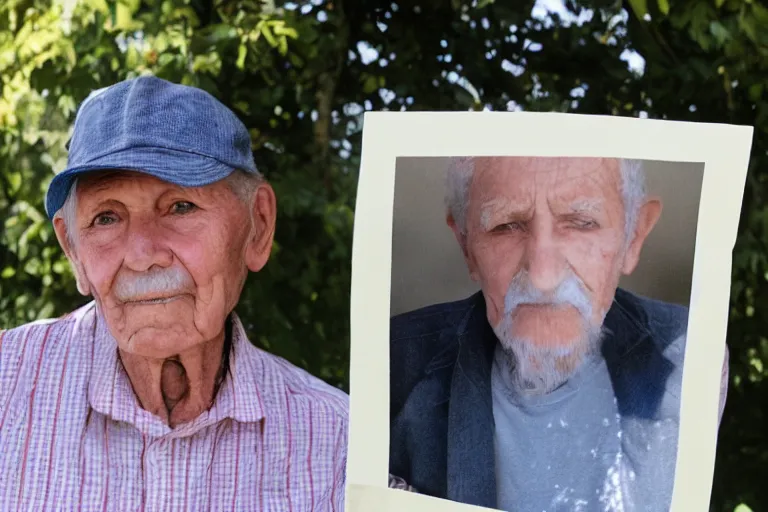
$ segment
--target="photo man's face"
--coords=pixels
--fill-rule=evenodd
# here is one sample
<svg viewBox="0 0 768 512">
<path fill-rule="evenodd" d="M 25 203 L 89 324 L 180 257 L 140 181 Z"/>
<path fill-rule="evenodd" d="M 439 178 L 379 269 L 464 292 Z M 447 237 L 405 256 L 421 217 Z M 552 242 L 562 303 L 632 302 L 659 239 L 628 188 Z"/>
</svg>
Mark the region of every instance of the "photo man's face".
<svg viewBox="0 0 768 512">
<path fill-rule="evenodd" d="M 487 305 L 489 322 L 496 330 L 505 348 L 546 351 L 563 356 L 556 362 L 532 362 L 533 366 L 559 366 L 566 374 L 572 371 L 589 345 L 595 344 L 605 314 L 611 305 L 622 271 L 628 273 L 634 268 L 642 241 L 626 234 L 626 219 L 622 194 L 622 179 L 618 160 L 593 158 L 538 158 L 504 157 L 500 158 L 477 158 L 469 192 L 465 233 L 458 237 L 462 240 L 471 277 L 481 285 Z M 645 229 L 648 206 L 644 205 L 637 222 Z"/>
</svg>

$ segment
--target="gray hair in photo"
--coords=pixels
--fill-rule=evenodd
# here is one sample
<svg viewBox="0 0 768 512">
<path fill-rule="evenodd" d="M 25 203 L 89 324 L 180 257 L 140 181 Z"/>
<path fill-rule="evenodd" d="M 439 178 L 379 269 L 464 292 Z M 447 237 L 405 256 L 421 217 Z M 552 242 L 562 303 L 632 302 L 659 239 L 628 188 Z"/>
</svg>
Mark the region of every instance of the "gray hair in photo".
<svg viewBox="0 0 768 512">
<path fill-rule="evenodd" d="M 446 176 L 446 186 L 445 203 L 448 210 L 462 233 L 466 233 L 466 213 L 468 208 L 470 187 L 475 165 L 474 157 L 456 157 L 451 159 Z M 646 196 L 645 179 L 645 174 L 642 160 L 630 159 L 620 159 L 620 169 L 622 181 L 622 194 L 625 213 L 625 238 L 628 244 L 632 238 L 639 210 L 643 203 Z"/>
</svg>

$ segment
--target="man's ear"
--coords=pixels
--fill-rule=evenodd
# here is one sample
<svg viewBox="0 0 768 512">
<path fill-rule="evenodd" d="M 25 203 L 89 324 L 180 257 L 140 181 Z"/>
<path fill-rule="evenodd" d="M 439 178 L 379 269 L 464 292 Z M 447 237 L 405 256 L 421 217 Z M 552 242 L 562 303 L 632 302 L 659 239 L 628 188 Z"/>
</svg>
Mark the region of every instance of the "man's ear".
<svg viewBox="0 0 768 512">
<path fill-rule="evenodd" d="M 253 223 L 253 228 L 246 246 L 245 261 L 249 271 L 259 272 L 266 264 L 270 256 L 273 243 L 276 224 L 276 198 L 272 187 L 264 181 L 257 188 L 251 212 Z"/>
<path fill-rule="evenodd" d="M 85 270 L 76 253 L 75 249 L 71 246 L 65 222 L 61 216 L 55 216 L 53 220 L 54 229 L 57 239 L 65 254 L 75 275 L 78 292 L 85 296 L 90 296 L 90 286 L 86 277 Z"/>
<path fill-rule="evenodd" d="M 627 275 L 632 273 L 635 269 L 638 263 L 642 247 L 645 241 L 657 222 L 662 212 L 662 204 L 660 198 L 652 197 L 646 200 L 639 210 L 632 239 L 627 248 L 624 257 L 622 268 L 622 272 Z"/>
<path fill-rule="evenodd" d="M 479 277 L 477 273 L 477 268 L 473 257 L 467 246 L 467 234 L 457 225 L 456 221 L 451 213 L 448 213 L 446 217 L 446 222 L 453 232 L 456 239 L 460 247 L 469 272 L 470 278 L 474 281 L 478 281 Z"/>
</svg>

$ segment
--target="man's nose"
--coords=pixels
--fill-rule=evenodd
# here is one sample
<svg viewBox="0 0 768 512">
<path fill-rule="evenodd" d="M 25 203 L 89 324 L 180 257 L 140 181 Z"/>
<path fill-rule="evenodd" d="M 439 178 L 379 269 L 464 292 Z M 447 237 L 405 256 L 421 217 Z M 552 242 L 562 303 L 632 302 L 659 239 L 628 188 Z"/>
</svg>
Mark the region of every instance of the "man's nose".
<svg viewBox="0 0 768 512">
<path fill-rule="evenodd" d="M 543 292 L 552 292 L 557 289 L 564 277 L 567 267 L 567 263 L 557 239 L 552 226 L 540 221 L 533 227 L 526 242 L 525 259 L 525 267 L 532 285 Z"/>
<path fill-rule="evenodd" d="M 173 263 L 173 255 L 160 231 L 152 221 L 146 220 L 132 220 L 126 241 L 126 253 L 124 262 L 127 267 L 136 272 L 148 271 L 152 266 L 167 267 Z"/>
</svg>

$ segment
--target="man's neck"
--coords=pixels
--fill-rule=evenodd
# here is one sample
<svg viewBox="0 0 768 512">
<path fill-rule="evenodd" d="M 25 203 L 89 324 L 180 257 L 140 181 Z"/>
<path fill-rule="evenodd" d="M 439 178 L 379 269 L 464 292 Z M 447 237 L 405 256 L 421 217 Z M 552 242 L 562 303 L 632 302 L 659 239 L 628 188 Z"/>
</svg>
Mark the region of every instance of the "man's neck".
<svg viewBox="0 0 768 512">
<path fill-rule="evenodd" d="M 184 352 L 165 359 L 146 358 L 119 350 L 119 356 L 142 408 L 161 418 L 172 428 L 195 419 L 212 405 L 220 384 L 227 369 L 232 337 L 231 328 L 231 319 L 227 319 L 225 329 L 215 338 L 197 345 Z"/>
</svg>

